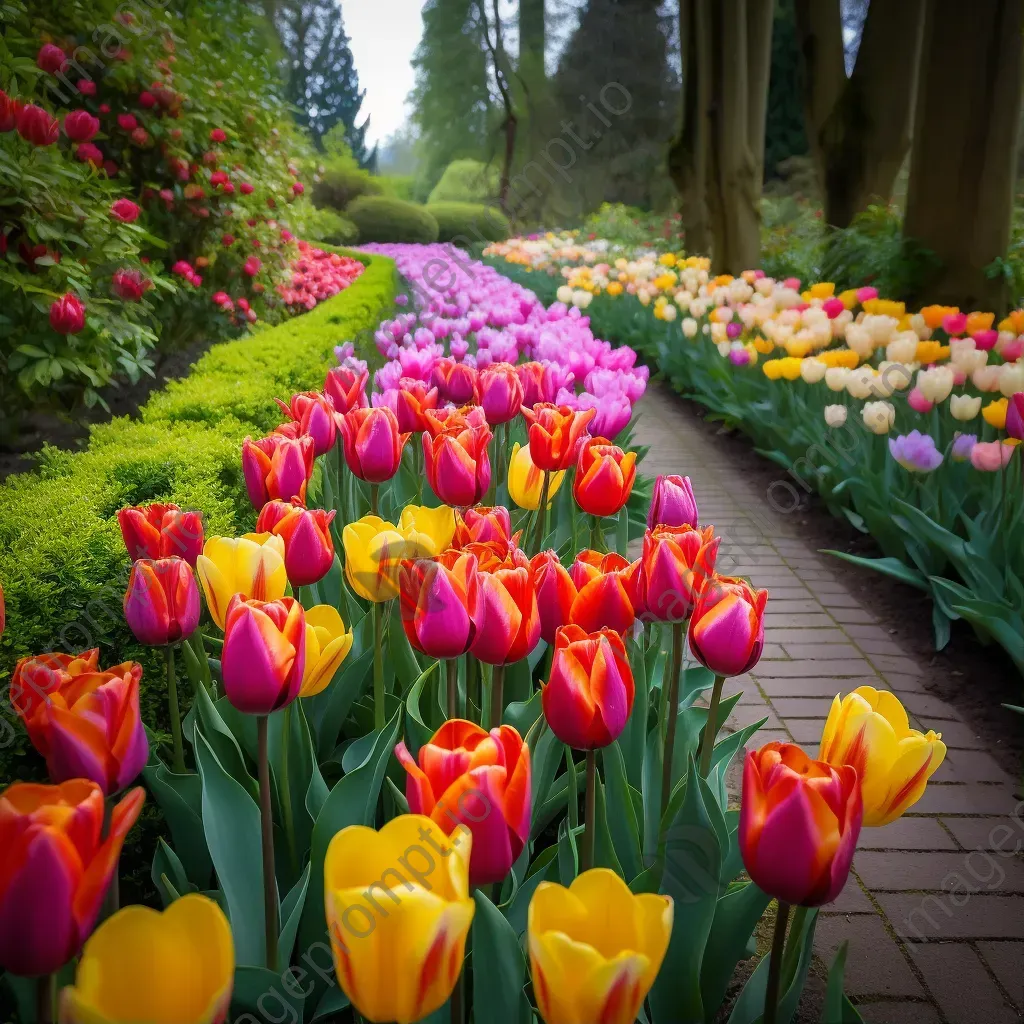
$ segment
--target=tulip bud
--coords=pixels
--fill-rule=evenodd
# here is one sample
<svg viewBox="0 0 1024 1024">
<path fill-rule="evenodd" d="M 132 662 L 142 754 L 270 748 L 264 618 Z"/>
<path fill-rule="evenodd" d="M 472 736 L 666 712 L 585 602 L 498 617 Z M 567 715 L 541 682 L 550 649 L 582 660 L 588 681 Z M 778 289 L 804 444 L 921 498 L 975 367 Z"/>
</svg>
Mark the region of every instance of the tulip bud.
<svg viewBox="0 0 1024 1024">
<path fill-rule="evenodd" d="M 690 621 L 689 642 L 691 653 L 699 662 L 718 676 L 737 676 L 749 671 L 759 660 L 763 646 L 764 627 L 763 618 L 768 595 L 768 590 L 756 590 L 744 579 L 716 575 L 707 580 L 697 599 Z"/>
<path fill-rule="evenodd" d="M 658 525 L 676 526 L 689 525 L 695 529 L 698 524 L 698 509 L 689 478 L 676 475 L 660 475 L 655 479 L 647 520 L 648 529 Z"/>
<path fill-rule="evenodd" d="M 578 591 L 570 609 L 569 622 L 581 626 L 586 633 L 596 632 L 606 626 L 622 634 L 633 625 L 638 607 L 642 609 L 640 589 L 641 581 L 641 560 L 630 563 L 615 551 L 604 555 L 592 550 L 583 550 L 578 554 L 569 574 Z"/>
<path fill-rule="evenodd" d="M 409 435 L 399 433 L 397 416 L 388 408 L 354 408 L 339 418 L 338 425 L 343 440 L 346 463 L 355 476 L 371 483 L 382 483 L 392 478 L 400 466 L 403 449 Z"/>
<path fill-rule="evenodd" d="M 261 601 L 272 601 L 284 596 L 288 581 L 285 564 L 285 546 L 282 538 L 269 534 L 251 534 L 239 539 L 211 537 L 206 543 L 196 565 L 210 614 L 220 628 L 224 628 L 228 605 L 232 597 L 238 594 Z"/>
<path fill-rule="evenodd" d="M 139 642 L 151 646 L 174 644 L 188 638 L 198 626 L 200 608 L 198 588 L 190 566 L 181 558 L 174 557 L 156 560 L 140 559 L 133 563 L 123 604 L 126 621 Z"/>
<path fill-rule="evenodd" d="M 513 446 L 509 463 L 507 482 L 510 496 L 517 506 L 528 511 L 536 511 L 540 504 L 543 486 L 543 473 L 532 461 L 529 446 L 521 447 L 517 441 Z M 550 473 L 548 490 L 549 500 L 548 507 L 559 489 L 565 476 L 565 472 Z"/>
<path fill-rule="evenodd" d="M 422 437 L 426 477 L 434 494 L 446 505 L 461 508 L 466 508 L 480 501 L 490 486 L 491 470 L 488 447 L 492 434 L 487 425 L 479 427 L 455 426 L 443 430 L 434 437 L 425 431 Z"/>
<path fill-rule="evenodd" d="M 65 116 L 64 123 L 65 134 L 72 142 L 85 143 L 91 142 L 101 128 L 99 119 L 95 117 L 85 110 L 77 110 L 69 113 Z"/>
<path fill-rule="evenodd" d="M 292 702 L 300 694 L 305 664 L 305 615 L 302 607 L 294 598 L 285 597 L 269 602 L 248 599 L 237 593 L 228 604 L 222 655 L 222 670 L 225 694 L 234 707 L 246 714 L 268 715 Z"/>
<path fill-rule="evenodd" d="M 359 597 L 375 603 L 382 603 L 399 596 L 399 573 L 403 561 L 431 557 L 438 554 L 434 540 L 426 534 L 419 532 L 411 522 L 398 527 L 375 516 L 369 515 L 344 527 L 342 537 L 345 555 L 345 572 L 348 583 Z"/>
<path fill-rule="evenodd" d="M 434 365 L 431 378 L 431 384 L 438 388 L 441 398 L 458 406 L 469 404 L 479 404 L 479 388 L 476 369 L 466 364 L 458 362 L 450 358 L 440 358 Z"/>
<path fill-rule="evenodd" d="M 242 467 L 248 493 L 254 508 L 260 511 L 268 501 L 274 499 L 290 500 L 296 496 L 304 503 L 308 483 L 314 470 L 315 446 L 312 437 L 304 435 L 294 440 L 277 433 L 256 441 L 246 437 L 242 449 Z"/>
<path fill-rule="evenodd" d="M 480 402 L 486 415 L 488 423 L 493 426 L 513 420 L 520 412 L 524 397 L 524 388 L 515 367 L 508 363 L 501 362 L 492 364 L 479 372 L 478 379 Z"/>
<path fill-rule="evenodd" d="M 293 587 L 307 586 L 320 581 L 330 570 L 334 561 L 334 546 L 329 527 L 336 515 L 336 510 L 306 509 L 299 501 L 288 502 L 277 500 L 268 502 L 259 515 L 256 529 L 258 534 L 271 533 L 284 540 L 286 573 Z"/>
<path fill-rule="evenodd" d="M 596 516 L 607 516 L 616 515 L 628 501 L 635 480 L 636 470 L 636 452 L 627 452 L 598 436 L 587 441 L 580 447 L 573 486 L 573 493 L 577 503 L 584 512 Z"/>
<path fill-rule="evenodd" d="M 834 767 L 809 758 L 797 745 L 774 742 L 747 754 L 744 770 L 739 831 L 739 843 L 744 865 L 753 882 L 768 894 L 786 903 L 814 907 L 834 901 L 846 884 L 862 822 L 862 798 L 856 770 L 849 766 Z"/>
<path fill-rule="evenodd" d="M 541 552 L 531 559 L 530 566 L 534 579 L 541 625 L 541 637 L 547 644 L 554 644 L 557 630 L 569 622 L 572 605 L 578 594 L 577 588 L 568 572 L 560 563 L 556 552 L 550 550 Z"/>
<path fill-rule="evenodd" d="M 824 418 L 827 426 L 834 428 L 842 427 L 846 423 L 848 412 L 846 405 L 837 404 L 827 405 L 824 409 Z"/>
<path fill-rule="evenodd" d="M 452 542 L 454 546 L 460 548 L 470 543 L 483 542 L 497 542 L 506 544 L 513 540 L 510 512 L 505 508 L 500 506 L 494 507 L 471 507 L 457 515 L 454 536 Z"/>
<path fill-rule="evenodd" d="M 69 292 L 53 302 L 50 307 L 49 314 L 49 322 L 54 331 L 63 335 L 72 335 L 80 333 L 85 328 L 85 308 L 81 301 L 73 294 Z"/>
<path fill-rule="evenodd" d="M 697 600 L 707 580 L 713 576 L 721 537 L 714 537 L 714 528 L 710 526 L 698 531 L 687 524 L 679 527 L 660 526 L 646 532 L 643 540 L 642 571 L 639 583 L 639 603 L 646 617 L 661 622 L 683 622 L 691 617 Z"/>
<path fill-rule="evenodd" d="M 485 562 L 479 565 L 477 598 L 471 610 L 477 633 L 470 650 L 479 660 L 492 665 L 508 665 L 520 660 L 533 651 L 540 639 L 540 620 L 535 588 L 529 565 L 518 564 L 516 559 L 510 558 L 491 568 Z"/>
<path fill-rule="evenodd" d="M 1006 409 L 1005 428 L 1009 437 L 1024 441 L 1024 392 L 1015 392 L 1008 400 Z M 980 404 L 980 398 L 975 401 Z M 974 412 L 977 413 L 977 407 Z"/>
</svg>

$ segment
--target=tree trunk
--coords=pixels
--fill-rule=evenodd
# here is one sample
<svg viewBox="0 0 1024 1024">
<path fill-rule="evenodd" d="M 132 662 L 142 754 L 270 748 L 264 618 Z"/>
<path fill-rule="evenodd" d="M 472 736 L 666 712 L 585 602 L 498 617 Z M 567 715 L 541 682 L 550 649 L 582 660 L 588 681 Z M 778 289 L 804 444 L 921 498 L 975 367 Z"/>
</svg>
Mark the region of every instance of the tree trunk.
<svg viewBox="0 0 1024 1024">
<path fill-rule="evenodd" d="M 871 0 L 852 76 L 845 78 L 841 23 L 838 0 L 795 0 L 796 21 L 805 72 L 805 108 L 807 132 L 818 175 L 826 223 L 835 227 L 845 227 L 872 202 L 889 202 L 896 177 L 910 148 L 922 43 L 925 0 Z"/>
<path fill-rule="evenodd" d="M 963 4 L 960 0 L 928 0 L 919 99 L 911 160 L 911 173 L 903 235 L 911 247 L 922 246 L 934 253 L 942 264 L 920 288 L 930 301 L 1003 313 L 1007 302 L 1006 281 L 1000 276 L 989 278 L 984 269 L 1006 253 L 1010 233 L 1022 84 L 1024 0 L 988 0 L 984 3 Z"/>
</svg>

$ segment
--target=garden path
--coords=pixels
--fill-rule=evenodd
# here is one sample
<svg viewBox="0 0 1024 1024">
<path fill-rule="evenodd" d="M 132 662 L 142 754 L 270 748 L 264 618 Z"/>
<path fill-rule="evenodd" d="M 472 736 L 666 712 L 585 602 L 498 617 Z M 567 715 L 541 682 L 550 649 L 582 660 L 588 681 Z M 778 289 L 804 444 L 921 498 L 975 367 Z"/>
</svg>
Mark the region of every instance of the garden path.
<svg viewBox="0 0 1024 1024">
<path fill-rule="evenodd" d="M 916 728 L 940 730 L 950 752 L 922 798 L 902 820 L 883 828 L 863 829 L 849 882 L 837 901 L 823 908 L 816 935 L 816 951 L 827 961 L 844 938 L 850 943 L 845 985 L 867 1024 L 998 1024 L 1020 1020 L 1024 1010 L 1024 804 L 1014 796 L 1014 781 L 984 749 L 985 745 L 952 706 L 928 692 L 923 681 L 928 668 L 902 650 L 873 612 L 843 586 L 828 561 L 800 537 L 798 524 L 771 508 L 764 494 L 694 426 L 693 416 L 667 389 L 653 384 L 638 408 L 637 443 L 651 445 L 643 467 L 647 474 L 674 473 L 690 475 L 698 500 L 702 523 L 713 523 L 724 538 L 718 570 L 750 577 L 756 586 L 770 589 L 763 657 L 751 674 L 730 680 L 726 692 L 744 691 L 726 728 L 735 729 L 768 716 L 757 742 L 794 741 L 814 755 L 833 696 L 864 684 L 893 690 L 905 705 Z"/>
</svg>

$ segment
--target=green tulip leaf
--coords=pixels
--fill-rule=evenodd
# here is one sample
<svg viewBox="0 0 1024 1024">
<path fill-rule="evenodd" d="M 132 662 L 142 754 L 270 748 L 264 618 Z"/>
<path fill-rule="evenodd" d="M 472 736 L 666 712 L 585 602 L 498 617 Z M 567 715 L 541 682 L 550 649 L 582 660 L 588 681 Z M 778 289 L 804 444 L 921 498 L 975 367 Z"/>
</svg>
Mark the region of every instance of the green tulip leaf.
<svg viewBox="0 0 1024 1024">
<path fill-rule="evenodd" d="M 202 783 L 199 774 L 176 775 L 161 762 L 157 761 L 146 766 L 142 774 L 149 789 L 157 801 L 167 821 L 175 847 L 189 882 L 201 890 L 209 886 L 213 866 L 203 824 L 202 811 Z"/>
<path fill-rule="evenodd" d="M 323 762 L 328 759 L 335 747 L 343 725 L 354 703 L 369 687 L 372 681 L 372 649 L 366 648 L 356 656 L 353 649 L 331 684 L 318 695 L 309 699 L 313 716 L 310 720 L 313 726 L 318 759 Z"/>
<path fill-rule="evenodd" d="M 640 840 L 640 830 L 629 788 L 620 738 L 601 751 L 603 775 L 605 782 L 608 822 L 615 851 L 621 864 L 624 877 L 630 880 L 639 874 L 643 867 Z"/>
<path fill-rule="evenodd" d="M 472 985 L 474 1003 L 478 1007 L 486 1007 L 486 1018 L 489 1024 L 519 1024 L 525 995 L 523 991 L 526 972 L 526 965 L 515 929 L 481 890 L 474 892 L 476 912 L 473 924 L 473 958 Z"/>
<path fill-rule="evenodd" d="M 308 888 L 310 873 L 310 864 L 307 863 L 299 879 L 288 893 L 281 905 L 281 929 L 279 939 L 279 961 L 283 964 L 290 964 Z"/>
<path fill-rule="evenodd" d="M 439 685 L 441 674 L 441 662 L 433 661 L 422 672 L 412 686 L 406 699 L 407 721 L 407 733 L 410 753 L 415 757 L 422 746 L 429 742 L 435 730 L 425 719 L 421 706 L 424 690 L 435 684 Z"/>
<path fill-rule="evenodd" d="M 174 850 L 159 836 L 151 870 L 151 878 L 163 902 L 165 908 L 182 895 L 193 890 L 182 865 Z"/>
<path fill-rule="evenodd" d="M 288 975 L 279 974 L 262 967 L 236 966 L 229 1020 L 244 1021 L 248 1016 L 259 1020 L 302 1021 L 305 999 L 298 984 Z"/>
<path fill-rule="evenodd" d="M 863 1024 L 862 1017 L 843 992 L 844 971 L 848 950 L 848 941 L 843 941 L 838 949 L 828 972 L 827 986 L 821 1024 Z"/>
</svg>

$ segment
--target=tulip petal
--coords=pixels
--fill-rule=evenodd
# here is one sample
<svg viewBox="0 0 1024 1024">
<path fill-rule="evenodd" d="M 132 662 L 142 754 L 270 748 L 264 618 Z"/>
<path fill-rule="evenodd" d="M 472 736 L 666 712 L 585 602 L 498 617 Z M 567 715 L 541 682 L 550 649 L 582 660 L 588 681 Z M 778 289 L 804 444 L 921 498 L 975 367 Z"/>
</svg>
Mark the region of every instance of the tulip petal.
<svg viewBox="0 0 1024 1024">
<path fill-rule="evenodd" d="M 887 791 L 883 799 L 876 804 L 869 804 L 865 795 L 864 824 L 870 826 L 882 826 L 895 820 L 918 801 L 923 794 L 928 781 L 944 760 L 947 746 L 939 739 L 916 734 L 906 737 L 898 743 L 897 752 L 889 774 Z"/>
</svg>

